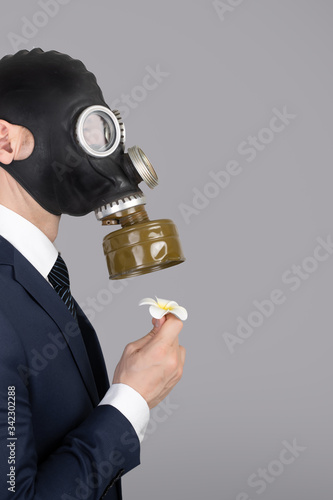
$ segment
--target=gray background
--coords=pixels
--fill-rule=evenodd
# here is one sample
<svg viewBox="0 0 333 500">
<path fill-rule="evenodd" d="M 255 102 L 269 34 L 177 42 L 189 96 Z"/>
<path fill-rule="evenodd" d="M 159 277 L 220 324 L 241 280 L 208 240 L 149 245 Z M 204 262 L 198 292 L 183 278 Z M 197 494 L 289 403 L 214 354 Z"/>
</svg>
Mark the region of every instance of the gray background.
<svg viewBox="0 0 333 500">
<path fill-rule="evenodd" d="M 153 411 L 142 453 L 142 465 L 123 478 L 124 498 L 250 500 L 261 499 L 332 499 L 332 347 L 333 255 L 316 265 L 312 258 L 319 236 L 326 240 L 332 233 L 332 22 L 333 4 L 327 0 L 224 0 L 229 9 L 219 15 L 212 1 L 192 0 L 67 1 L 53 18 L 37 17 L 42 8 L 38 1 L 8 1 L 0 19 L 2 56 L 22 48 L 56 49 L 80 59 L 94 72 L 109 104 L 132 92 L 142 100 L 126 114 L 127 146 L 138 144 L 150 158 L 161 180 L 154 192 L 143 186 L 150 218 L 172 218 L 178 227 L 187 261 L 180 266 L 117 284 L 110 290 L 102 248 L 102 238 L 109 230 L 101 227 L 92 214 L 82 218 L 64 217 L 57 243 L 70 269 L 73 294 L 88 313 L 88 298 L 95 299 L 96 309 L 89 314 L 101 340 L 111 378 L 125 344 L 149 332 L 151 320 L 146 307 L 138 308 L 139 299 L 154 295 L 175 300 L 188 308 L 189 316 L 180 335 L 187 352 L 186 369 L 182 380 L 162 407 Z M 280 289 L 285 299 L 242 343 L 235 344 L 233 354 L 226 345 L 225 332 L 236 335 L 237 317 L 247 318 L 256 308 L 252 301 L 268 299 L 274 289 Z M 237 161 L 241 171 L 226 188 L 210 186 L 210 172 L 224 171 L 229 160 Z M 295 291 L 281 278 L 296 264 L 314 268 Z M 261 130 L 269 125 L 274 109 L 282 110 L 296 116 L 277 134 Z M 135 87 L 141 86 L 148 69 L 158 66 L 166 74 L 156 88 L 143 93 Z M 276 472 L 262 494 L 248 483 L 248 477 L 267 467 Z M 250 155 L 239 152 L 239 144 L 259 134 L 267 143 L 251 162 Z M 292 463 L 280 466 L 279 457 L 287 442 L 295 441 L 303 449 Z M 194 190 L 214 194 L 186 220 L 180 208 L 182 203 L 195 209 Z M 15 47 L 7 34 L 21 35 L 26 22 L 23 17 L 43 25 Z"/>
</svg>

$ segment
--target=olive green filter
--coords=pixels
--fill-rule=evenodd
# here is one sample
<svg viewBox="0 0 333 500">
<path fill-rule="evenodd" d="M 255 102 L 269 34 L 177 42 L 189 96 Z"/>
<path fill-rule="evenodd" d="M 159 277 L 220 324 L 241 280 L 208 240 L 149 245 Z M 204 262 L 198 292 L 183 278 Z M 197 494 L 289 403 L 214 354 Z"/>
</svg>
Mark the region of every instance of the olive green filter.
<svg viewBox="0 0 333 500">
<path fill-rule="evenodd" d="M 142 222 L 127 226 L 108 234 L 103 241 L 103 248 L 107 263 L 110 279 L 119 279 L 142 275 L 176 265 L 186 261 L 183 254 L 176 225 L 170 219 L 161 219 L 159 220 Z"/>
</svg>

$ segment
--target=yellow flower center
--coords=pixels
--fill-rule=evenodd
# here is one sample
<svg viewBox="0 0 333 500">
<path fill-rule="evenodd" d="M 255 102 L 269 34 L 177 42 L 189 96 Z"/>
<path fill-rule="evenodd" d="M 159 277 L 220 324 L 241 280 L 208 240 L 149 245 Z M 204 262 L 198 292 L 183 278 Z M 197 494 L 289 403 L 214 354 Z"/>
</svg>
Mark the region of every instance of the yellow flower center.
<svg viewBox="0 0 333 500">
<path fill-rule="evenodd" d="M 171 306 L 162 306 L 159 302 L 158 304 L 159 308 L 163 309 L 164 310 L 170 310 L 170 311 L 174 308 Z"/>
</svg>

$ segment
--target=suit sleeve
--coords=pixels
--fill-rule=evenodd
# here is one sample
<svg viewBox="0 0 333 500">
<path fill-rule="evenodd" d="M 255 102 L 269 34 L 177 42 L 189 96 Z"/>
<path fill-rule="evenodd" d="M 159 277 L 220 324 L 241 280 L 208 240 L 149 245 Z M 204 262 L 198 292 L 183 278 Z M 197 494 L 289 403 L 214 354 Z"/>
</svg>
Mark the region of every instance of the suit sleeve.
<svg viewBox="0 0 333 500">
<path fill-rule="evenodd" d="M 1 333 L 0 363 L 0 495 L 2 500 L 12 499 L 29 500 L 74 500 L 80 499 L 99 500 L 119 477 L 139 464 L 140 445 L 137 435 L 129 421 L 113 406 L 97 406 L 83 422 L 64 437 L 62 443 L 42 463 L 38 463 L 32 423 L 31 400 L 35 395 L 31 393 L 20 376 L 17 367 L 26 362 L 23 348 L 14 330 L 6 320 L 0 317 Z"/>
</svg>

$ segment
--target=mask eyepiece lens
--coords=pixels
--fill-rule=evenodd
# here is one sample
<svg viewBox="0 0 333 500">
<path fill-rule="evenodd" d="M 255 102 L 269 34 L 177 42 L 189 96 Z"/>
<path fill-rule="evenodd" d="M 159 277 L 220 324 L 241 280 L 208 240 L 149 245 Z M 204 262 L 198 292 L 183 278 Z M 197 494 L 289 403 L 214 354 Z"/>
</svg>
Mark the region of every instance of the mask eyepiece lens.
<svg viewBox="0 0 333 500">
<path fill-rule="evenodd" d="M 84 111 L 79 117 L 76 127 L 76 134 L 78 141 L 81 146 L 89 155 L 97 157 L 104 157 L 110 155 L 118 147 L 120 140 L 120 129 L 118 121 L 112 111 L 107 108 L 100 106 L 91 106 Z"/>
</svg>

